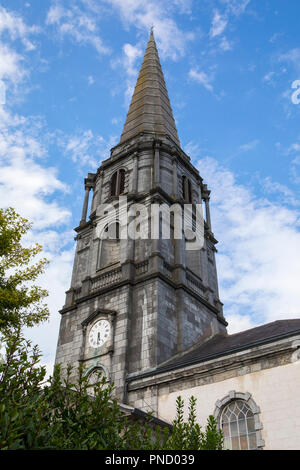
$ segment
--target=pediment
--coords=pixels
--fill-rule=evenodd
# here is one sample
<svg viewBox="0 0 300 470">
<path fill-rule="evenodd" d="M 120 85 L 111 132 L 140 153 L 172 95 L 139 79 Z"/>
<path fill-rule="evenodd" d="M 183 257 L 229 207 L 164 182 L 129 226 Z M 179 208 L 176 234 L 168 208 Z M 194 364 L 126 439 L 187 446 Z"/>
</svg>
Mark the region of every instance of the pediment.
<svg viewBox="0 0 300 470">
<path fill-rule="evenodd" d="M 111 310 L 103 309 L 97 309 L 88 316 L 81 324 L 83 328 L 87 327 L 88 324 L 92 322 L 95 318 L 101 315 L 106 316 L 111 320 L 113 319 L 116 314 L 116 312 Z"/>
</svg>

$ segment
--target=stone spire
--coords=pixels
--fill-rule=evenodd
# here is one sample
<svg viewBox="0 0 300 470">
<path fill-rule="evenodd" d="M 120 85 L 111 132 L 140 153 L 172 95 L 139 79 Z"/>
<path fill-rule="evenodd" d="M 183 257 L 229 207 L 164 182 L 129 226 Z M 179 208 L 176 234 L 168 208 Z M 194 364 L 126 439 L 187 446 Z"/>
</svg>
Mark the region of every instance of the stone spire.
<svg viewBox="0 0 300 470">
<path fill-rule="evenodd" d="M 120 141 L 121 143 L 141 132 L 148 132 L 158 134 L 168 134 L 174 142 L 180 146 L 180 144 L 164 78 L 152 29 L 151 31 L 147 47 L 132 99 L 123 130 Z"/>
</svg>

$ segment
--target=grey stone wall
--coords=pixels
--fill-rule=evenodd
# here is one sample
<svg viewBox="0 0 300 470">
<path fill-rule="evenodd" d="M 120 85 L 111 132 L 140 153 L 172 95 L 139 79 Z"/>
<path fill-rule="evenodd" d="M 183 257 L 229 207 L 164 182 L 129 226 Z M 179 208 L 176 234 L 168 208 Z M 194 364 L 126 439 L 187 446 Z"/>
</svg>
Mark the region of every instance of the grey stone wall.
<svg viewBox="0 0 300 470">
<path fill-rule="evenodd" d="M 94 192 L 90 220 L 82 223 L 77 229 L 77 245 L 71 287 L 67 293 L 66 304 L 63 310 L 57 350 L 56 362 L 76 364 L 81 360 L 89 370 L 96 366 L 103 366 L 116 386 L 119 398 L 125 393 L 124 385 L 127 374 L 134 374 L 153 368 L 199 341 L 205 341 L 214 334 L 225 330 L 224 321 L 220 323 L 219 312 L 214 301 L 217 296 L 217 283 L 213 237 L 201 252 L 185 252 L 185 240 L 177 241 L 172 239 L 148 240 L 141 239 L 116 242 L 106 242 L 106 248 L 102 251 L 98 228 L 102 219 L 97 209 L 99 203 L 115 204 L 116 199 L 110 196 L 110 180 L 115 171 L 124 168 L 126 172 L 125 189 L 129 204 L 150 204 L 158 201 L 170 205 L 176 202 L 182 203 L 180 194 L 181 178 L 183 174 L 191 179 L 194 201 L 198 199 L 201 180 L 196 169 L 192 167 L 186 155 L 165 137 L 161 136 L 159 141 L 152 136 L 143 134 L 111 150 L 111 158 L 103 162 L 94 178 Z M 107 315 L 112 323 L 112 342 L 97 350 L 92 350 L 87 342 L 89 331 L 98 314 L 92 315 L 100 309 L 103 316 Z M 92 316 L 93 320 L 83 327 L 82 323 Z M 144 231 L 144 224 L 140 223 L 140 232 Z M 152 390 L 147 400 L 154 396 Z M 110 312 L 115 312 L 112 320 Z"/>
</svg>

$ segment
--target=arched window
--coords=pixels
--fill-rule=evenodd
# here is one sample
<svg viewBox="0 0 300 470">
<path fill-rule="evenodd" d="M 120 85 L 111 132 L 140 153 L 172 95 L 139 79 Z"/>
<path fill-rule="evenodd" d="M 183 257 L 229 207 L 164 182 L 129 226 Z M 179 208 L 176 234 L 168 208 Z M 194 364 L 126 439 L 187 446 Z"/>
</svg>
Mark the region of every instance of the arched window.
<svg viewBox="0 0 300 470">
<path fill-rule="evenodd" d="M 185 176 L 183 176 L 182 179 L 182 194 L 183 198 L 186 203 L 192 203 L 192 185 L 190 180 Z"/>
<path fill-rule="evenodd" d="M 92 369 L 88 374 L 87 378 L 87 382 L 89 391 L 89 394 L 94 395 L 94 388 L 98 383 L 102 383 L 104 377 L 106 385 L 109 381 L 108 377 L 106 372 L 102 366 L 97 366 Z M 105 387 L 104 383 L 103 386 Z"/>
<path fill-rule="evenodd" d="M 244 450 L 257 449 L 257 440 L 255 426 L 254 414 L 244 400 L 234 400 L 224 408 L 221 417 L 221 428 L 224 434 L 224 448 L 234 450 Z"/>
<path fill-rule="evenodd" d="M 124 169 L 120 169 L 113 174 L 111 180 L 111 196 L 117 196 L 124 193 L 125 187 L 125 171 Z"/>
<path fill-rule="evenodd" d="M 87 382 L 88 380 L 88 386 L 93 386 L 98 383 L 102 381 L 103 377 L 105 377 L 105 372 L 103 367 L 95 367 L 88 375 Z"/>
<path fill-rule="evenodd" d="M 259 420 L 260 409 L 259 408 L 251 397 L 250 393 L 245 393 L 232 391 L 225 397 L 216 403 L 216 408 L 214 414 L 219 427 L 224 432 L 224 448 L 232 450 L 250 450 L 262 448 L 264 445 L 261 435 L 262 426 Z"/>
<path fill-rule="evenodd" d="M 112 223 L 106 226 L 106 227 L 104 230 L 104 235 L 103 237 L 104 239 L 115 240 L 119 241 L 120 235 L 120 226 L 118 222 L 114 223 Z"/>
</svg>

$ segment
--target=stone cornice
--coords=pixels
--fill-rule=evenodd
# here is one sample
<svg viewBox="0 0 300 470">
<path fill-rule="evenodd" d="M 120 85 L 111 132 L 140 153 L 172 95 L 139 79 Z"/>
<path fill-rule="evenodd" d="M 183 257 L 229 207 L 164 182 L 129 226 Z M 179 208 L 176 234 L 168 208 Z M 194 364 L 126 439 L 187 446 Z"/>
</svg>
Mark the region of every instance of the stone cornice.
<svg viewBox="0 0 300 470">
<path fill-rule="evenodd" d="M 172 390 L 176 389 L 175 383 L 180 383 L 181 388 L 190 388 L 189 380 L 195 382 L 199 379 L 203 379 L 236 370 L 240 372 L 243 368 L 247 369 L 251 365 L 255 364 L 259 361 L 268 361 L 269 366 L 263 368 L 269 368 L 278 366 L 284 364 L 291 363 L 291 356 L 294 351 L 291 339 L 293 337 L 300 337 L 300 331 L 299 330 L 283 335 L 267 339 L 259 342 L 260 344 L 250 344 L 246 345 L 242 348 L 230 352 L 226 351 L 217 355 L 211 356 L 193 363 L 182 365 L 178 367 L 170 365 L 168 370 L 166 366 L 165 371 L 157 372 L 154 370 L 140 374 L 127 377 L 128 387 L 128 392 L 154 386 L 162 387 L 166 384 L 172 384 Z M 251 373 L 251 371 L 245 371 L 245 373 Z"/>
<path fill-rule="evenodd" d="M 188 293 L 203 304 L 210 310 L 212 314 L 216 316 L 223 325 L 227 326 L 226 320 L 220 314 L 219 310 L 198 294 L 183 283 L 177 283 L 165 276 L 162 272 L 159 271 L 148 274 L 140 276 L 138 279 L 126 279 L 101 288 L 77 299 L 71 306 L 64 307 L 58 312 L 62 315 L 74 309 L 78 305 L 89 300 L 98 296 L 104 294 L 121 287 L 128 285 L 134 286 L 147 281 L 155 279 L 159 279 L 165 282 L 170 285 L 177 290 L 177 289 L 181 289 Z"/>
<path fill-rule="evenodd" d="M 135 137 L 131 138 L 127 141 L 115 147 L 111 150 L 112 156 L 102 162 L 102 165 L 98 169 L 98 174 L 103 169 L 113 164 L 119 160 L 127 157 L 131 155 L 135 152 L 139 153 L 140 151 L 147 150 L 153 150 L 155 145 L 158 143 L 160 146 L 160 150 L 166 152 L 170 154 L 170 158 L 176 157 L 178 161 L 179 161 L 189 168 L 189 169 L 199 181 L 202 185 L 203 179 L 200 175 L 198 170 L 191 164 L 190 159 L 181 148 L 176 145 L 172 142 L 168 143 L 164 140 L 164 136 L 155 137 L 155 136 L 151 134 L 152 139 L 148 140 L 143 140 L 141 139 L 145 133 L 141 133 Z M 120 147 L 120 152 L 115 155 L 114 156 L 113 152 Z"/>
</svg>

